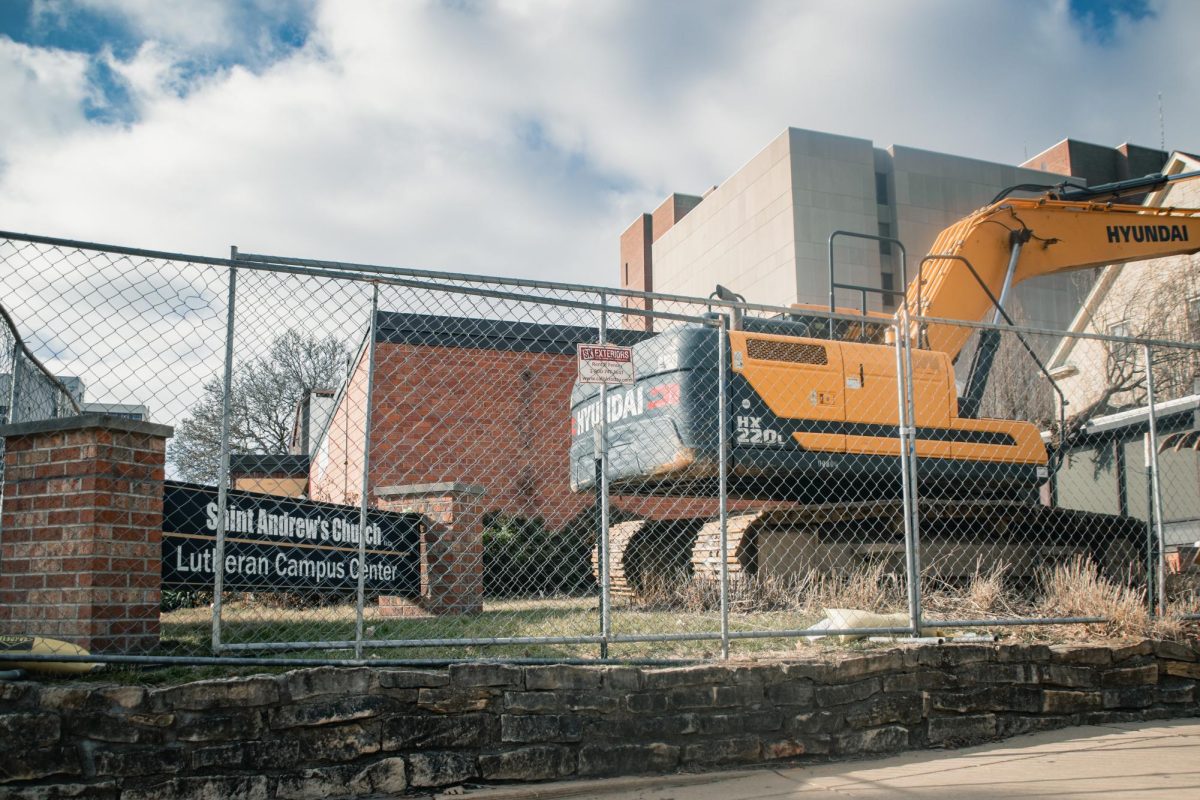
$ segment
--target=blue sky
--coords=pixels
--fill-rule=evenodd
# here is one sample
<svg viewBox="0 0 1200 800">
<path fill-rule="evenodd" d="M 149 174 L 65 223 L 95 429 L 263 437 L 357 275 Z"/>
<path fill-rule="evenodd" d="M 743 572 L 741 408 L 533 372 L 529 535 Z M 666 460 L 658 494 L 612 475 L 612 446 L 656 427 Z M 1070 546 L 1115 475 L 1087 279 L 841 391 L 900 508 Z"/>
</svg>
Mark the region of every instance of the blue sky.
<svg viewBox="0 0 1200 800">
<path fill-rule="evenodd" d="M 195 41 L 157 25 L 132 13 L 137 8 L 116 3 L 56 2 L 45 0 L 6 0 L 0 4 L 0 34 L 32 47 L 82 54 L 89 57 L 88 81 L 97 92 L 86 100 L 82 109 L 87 119 L 101 123 L 131 123 L 138 117 L 125 80 L 109 66 L 107 55 L 124 62 L 133 59 L 145 44 L 166 39 L 178 46 L 176 91 L 184 95 L 197 80 L 237 65 L 259 71 L 304 45 L 311 27 L 313 3 L 308 0 L 285 0 L 281 2 L 239 2 L 222 4 L 221 37 L 215 41 L 199 36 Z M 165 14 L 174 13 L 170 3 L 164 3 Z"/>
<path fill-rule="evenodd" d="M 1069 9 L 1072 20 L 1086 34 L 1105 44 L 1110 44 L 1117 32 L 1119 23 L 1126 21 L 1136 23 L 1154 14 L 1147 0 L 1070 0 Z"/>
<path fill-rule="evenodd" d="M 0 0 L 0 100 L 9 111 L 0 133 L 0 228 L 219 255 L 232 243 L 247 250 L 614 284 L 617 236 L 636 214 L 653 207 L 670 191 L 697 192 L 723 180 L 789 125 L 1014 163 L 1068 136 L 1110 145 L 1127 141 L 1158 146 L 1161 91 L 1167 148 L 1200 150 L 1200 110 L 1194 100 L 1200 59 L 1194 47 L 1200 4 L 1183 0 L 1023 0 L 1016 2 L 788 0 L 680 2 L 527 0 L 396 2 L 379 0 Z"/>
</svg>

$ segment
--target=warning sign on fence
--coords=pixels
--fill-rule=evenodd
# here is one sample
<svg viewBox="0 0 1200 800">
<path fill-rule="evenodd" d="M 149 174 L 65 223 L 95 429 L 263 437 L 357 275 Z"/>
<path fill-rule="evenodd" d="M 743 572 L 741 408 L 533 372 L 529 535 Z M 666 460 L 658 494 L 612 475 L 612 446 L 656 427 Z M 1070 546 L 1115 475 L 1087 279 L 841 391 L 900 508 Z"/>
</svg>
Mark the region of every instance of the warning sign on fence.
<svg viewBox="0 0 1200 800">
<path fill-rule="evenodd" d="M 606 345 L 577 344 L 578 382 L 588 384 L 631 384 L 635 382 L 635 373 L 632 352 L 632 348 Z"/>
</svg>

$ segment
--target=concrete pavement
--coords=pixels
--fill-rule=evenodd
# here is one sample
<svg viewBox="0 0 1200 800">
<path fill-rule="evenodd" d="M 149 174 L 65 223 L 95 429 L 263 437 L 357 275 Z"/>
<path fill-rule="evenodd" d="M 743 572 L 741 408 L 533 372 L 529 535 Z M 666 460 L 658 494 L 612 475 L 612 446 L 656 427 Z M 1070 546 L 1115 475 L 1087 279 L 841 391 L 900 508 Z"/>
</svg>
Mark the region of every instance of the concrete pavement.
<svg viewBox="0 0 1200 800">
<path fill-rule="evenodd" d="M 909 798 L 992 800 L 996 798 L 1097 798 L 1103 794 L 1104 800 L 1132 800 L 1136 798 L 1200 798 L 1200 720 L 1181 720 L 1080 727 L 1028 735 L 992 744 L 962 749 L 909 752 L 886 758 L 814 765 L 640 778 L 622 778 L 455 791 L 454 800 L 548 800 L 597 797 L 606 800 L 831 800 Z"/>
</svg>

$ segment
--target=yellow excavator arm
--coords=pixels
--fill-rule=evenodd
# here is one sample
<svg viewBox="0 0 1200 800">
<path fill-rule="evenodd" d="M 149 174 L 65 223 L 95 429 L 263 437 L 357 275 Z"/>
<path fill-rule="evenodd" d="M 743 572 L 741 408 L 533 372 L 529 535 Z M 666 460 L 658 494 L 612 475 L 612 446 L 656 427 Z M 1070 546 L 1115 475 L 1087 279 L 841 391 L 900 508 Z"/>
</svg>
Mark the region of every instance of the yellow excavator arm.
<svg viewBox="0 0 1200 800">
<path fill-rule="evenodd" d="M 1005 198 L 978 211 L 941 232 L 906 293 L 906 305 L 911 315 L 981 322 L 993 312 L 998 320 L 997 303 L 1003 308 L 1012 287 L 1029 278 L 1087 268 L 1200 251 L 1200 209 L 1158 208 L 1096 201 L 1105 195 L 1105 187 L 1062 192 L 1059 200 L 1053 192 L 1038 198 Z M 955 358 L 973 331 L 969 327 L 929 324 L 922 345 Z M 1169 182 L 1200 177 L 1200 172 L 1173 176 L 1155 176 L 1107 185 L 1125 190 L 1156 188 Z"/>
</svg>

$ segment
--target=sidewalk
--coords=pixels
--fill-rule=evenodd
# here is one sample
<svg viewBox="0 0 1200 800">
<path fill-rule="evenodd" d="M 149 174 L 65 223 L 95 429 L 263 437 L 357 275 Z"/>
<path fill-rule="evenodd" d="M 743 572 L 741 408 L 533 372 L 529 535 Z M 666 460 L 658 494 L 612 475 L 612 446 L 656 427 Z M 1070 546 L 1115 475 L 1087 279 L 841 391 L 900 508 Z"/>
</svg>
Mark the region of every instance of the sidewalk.
<svg viewBox="0 0 1200 800">
<path fill-rule="evenodd" d="M 459 791 L 454 800 L 545 800 L 598 797 L 607 800 L 760 800 L 764 798 L 819 800 L 915 798 L 990 800 L 994 798 L 1094 798 L 1102 795 L 1107 800 L 1200 797 L 1200 721 L 1185 720 L 1082 727 L 1022 736 L 994 744 L 949 751 L 941 750 L 911 752 L 883 759 L 791 767 L 640 778 L 622 778 Z"/>
</svg>

